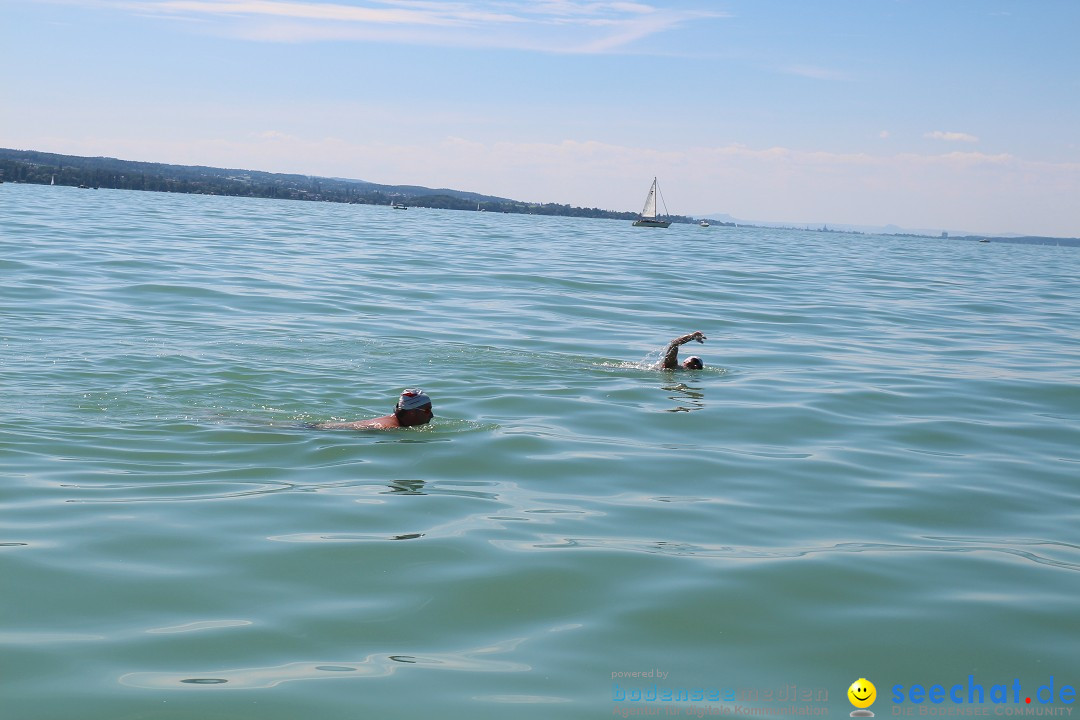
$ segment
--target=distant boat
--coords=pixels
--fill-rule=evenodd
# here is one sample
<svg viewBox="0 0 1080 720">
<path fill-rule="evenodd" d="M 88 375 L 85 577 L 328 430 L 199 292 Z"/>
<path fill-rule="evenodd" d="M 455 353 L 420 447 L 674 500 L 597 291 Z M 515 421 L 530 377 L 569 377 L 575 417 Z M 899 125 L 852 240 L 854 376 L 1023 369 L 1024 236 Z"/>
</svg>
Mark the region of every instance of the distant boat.
<svg viewBox="0 0 1080 720">
<path fill-rule="evenodd" d="M 989 243 L 990 241 L 990 240 L 986 238 L 983 238 L 978 241 L 978 242 L 983 243 Z"/>
<path fill-rule="evenodd" d="M 400 203 L 393 203 L 392 206 L 393 209 L 403 210 L 407 210 L 409 208 L 405 205 Z"/>
<path fill-rule="evenodd" d="M 51 180 L 50 185 L 53 186 L 55 185 L 55 175 L 53 175 L 52 177 L 51 175 Z"/>
<path fill-rule="evenodd" d="M 633 226 L 643 227 L 669 228 L 670 221 L 658 219 L 656 201 L 659 191 L 657 180 L 654 176 L 654 180 L 648 193 L 644 207 L 640 215 L 639 219 L 633 222 Z M 660 200 L 663 202 L 662 195 Z M 666 203 L 664 203 L 665 207 L 666 212 Z"/>
<path fill-rule="evenodd" d="M 703 219 L 698 223 L 700 227 L 701 227 L 705 228 L 710 227 L 710 223 L 706 220 Z"/>
</svg>

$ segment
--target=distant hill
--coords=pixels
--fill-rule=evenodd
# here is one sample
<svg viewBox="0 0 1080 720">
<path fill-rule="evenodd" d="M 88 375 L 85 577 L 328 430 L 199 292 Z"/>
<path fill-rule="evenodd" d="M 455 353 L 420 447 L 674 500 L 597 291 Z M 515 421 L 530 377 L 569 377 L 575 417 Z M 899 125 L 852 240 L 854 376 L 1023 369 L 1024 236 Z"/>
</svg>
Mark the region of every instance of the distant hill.
<svg viewBox="0 0 1080 720">
<path fill-rule="evenodd" d="M 121 189 L 382 205 L 401 203 L 413 206 L 463 210 L 620 219 L 629 220 L 637 217 L 636 213 L 577 207 L 552 203 L 538 204 L 444 188 L 435 189 L 410 185 L 387 185 L 358 180 L 263 172 L 249 170 L 177 165 L 123 160 L 105 157 L 85 157 L 24 150 L 0 149 L 0 180 L 12 182 Z M 673 216 L 674 222 L 692 222 L 690 217 Z"/>
</svg>

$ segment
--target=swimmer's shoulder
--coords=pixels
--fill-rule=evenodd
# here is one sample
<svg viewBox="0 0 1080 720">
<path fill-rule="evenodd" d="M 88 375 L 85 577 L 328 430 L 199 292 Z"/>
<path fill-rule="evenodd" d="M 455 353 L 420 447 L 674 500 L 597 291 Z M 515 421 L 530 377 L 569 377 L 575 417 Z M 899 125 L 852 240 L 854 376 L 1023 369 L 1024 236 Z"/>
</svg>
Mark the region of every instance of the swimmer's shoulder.
<svg viewBox="0 0 1080 720">
<path fill-rule="evenodd" d="M 378 430 L 393 429 L 401 427 L 395 415 L 391 414 L 383 417 L 365 420 L 349 422 L 333 422 L 310 424 L 308 427 L 321 430 L 335 430 L 339 429 L 348 430 Z"/>
</svg>

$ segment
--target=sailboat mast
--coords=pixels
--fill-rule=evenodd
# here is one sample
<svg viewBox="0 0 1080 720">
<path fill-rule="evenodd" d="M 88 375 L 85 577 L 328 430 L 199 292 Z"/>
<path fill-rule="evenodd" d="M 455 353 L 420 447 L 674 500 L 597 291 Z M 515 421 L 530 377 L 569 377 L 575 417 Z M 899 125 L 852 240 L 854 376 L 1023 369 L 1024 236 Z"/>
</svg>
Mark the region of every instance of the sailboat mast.
<svg viewBox="0 0 1080 720">
<path fill-rule="evenodd" d="M 658 179 L 655 175 L 654 179 L 647 196 L 645 204 L 638 221 L 634 221 L 633 225 L 637 227 L 649 227 L 666 228 L 670 225 L 670 221 L 661 220 L 656 203 L 657 195 L 659 194 Z M 661 195 L 661 200 L 664 204 L 666 212 L 666 204 Z"/>
</svg>

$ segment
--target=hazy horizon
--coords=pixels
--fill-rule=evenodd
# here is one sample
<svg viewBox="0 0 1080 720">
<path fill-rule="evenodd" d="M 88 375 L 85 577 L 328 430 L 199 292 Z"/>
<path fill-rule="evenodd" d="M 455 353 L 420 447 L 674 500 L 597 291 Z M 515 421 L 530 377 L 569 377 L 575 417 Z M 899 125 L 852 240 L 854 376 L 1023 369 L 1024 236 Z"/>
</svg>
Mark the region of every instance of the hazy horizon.
<svg viewBox="0 0 1080 720">
<path fill-rule="evenodd" d="M 811 6 L 796 2 L 631 2 L 468 0 L 462 2 L 214 0 L 9 0 L 0 74 L 12 100 L 0 118 L 0 146 L 182 165 L 205 165 L 463 190 L 532 202 L 637 211 L 653 176 L 659 176 L 670 212 L 687 215 L 725 214 L 748 221 L 937 229 L 941 231 L 1074 237 L 1080 235 L 1080 56 L 1070 35 L 1080 23 L 1080 4 L 1061 1 L 1028 5 L 1015 0 L 865 3 L 846 0 Z"/>
</svg>

